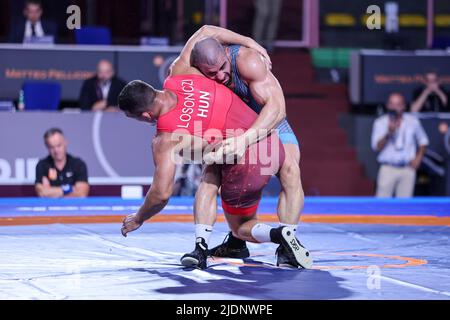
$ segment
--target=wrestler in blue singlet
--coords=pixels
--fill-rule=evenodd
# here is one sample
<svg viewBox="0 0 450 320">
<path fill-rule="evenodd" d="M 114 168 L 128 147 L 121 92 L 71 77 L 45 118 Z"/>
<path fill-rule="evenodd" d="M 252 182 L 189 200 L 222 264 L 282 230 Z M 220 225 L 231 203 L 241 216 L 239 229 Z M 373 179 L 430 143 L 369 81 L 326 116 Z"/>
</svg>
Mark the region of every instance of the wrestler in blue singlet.
<svg viewBox="0 0 450 320">
<path fill-rule="evenodd" d="M 234 82 L 234 86 L 233 91 L 253 110 L 258 114 L 261 112 L 262 108 L 255 100 L 250 90 L 246 84 L 241 80 L 236 61 L 239 51 L 241 45 L 231 45 L 229 46 L 231 61 L 231 68 L 232 78 Z M 286 118 L 277 126 L 279 138 L 283 144 L 289 143 L 299 145 L 299 143 L 295 135 Z"/>
</svg>

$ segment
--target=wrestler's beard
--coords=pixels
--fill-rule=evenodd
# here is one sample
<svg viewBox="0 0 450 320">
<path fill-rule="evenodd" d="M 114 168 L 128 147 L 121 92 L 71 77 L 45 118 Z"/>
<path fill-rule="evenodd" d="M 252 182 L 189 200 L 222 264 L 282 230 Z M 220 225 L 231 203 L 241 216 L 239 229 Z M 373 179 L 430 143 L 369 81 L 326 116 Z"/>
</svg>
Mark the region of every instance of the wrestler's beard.
<svg viewBox="0 0 450 320">
<path fill-rule="evenodd" d="M 231 86 L 232 82 L 232 78 L 230 73 L 228 76 L 228 81 L 222 84 L 228 87 Z"/>
</svg>

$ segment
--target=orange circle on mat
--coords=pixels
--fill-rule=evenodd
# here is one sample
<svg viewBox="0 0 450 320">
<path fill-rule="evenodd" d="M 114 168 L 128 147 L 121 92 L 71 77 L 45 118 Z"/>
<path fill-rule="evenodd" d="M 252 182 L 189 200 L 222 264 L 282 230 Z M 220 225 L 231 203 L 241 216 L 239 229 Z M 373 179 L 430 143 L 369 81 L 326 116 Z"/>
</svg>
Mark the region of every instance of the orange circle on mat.
<svg viewBox="0 0 450 320">
<path fill-rule="evenodd" d="M 327 254 L 337 255 L 344 256 L 358 256 L 373 257 L 384 258 L 403 261 L 405 263 L 397 264 L 391 264 L 375 265 L 380 268 L 400 268 L 423 265 L 428 263 L 427 260 L 408 257 L 396 256 L 379 254 L 365 253 L 342 252 L 340 253 L 326 253 Z M 312 269 L 317 270 L 339 270 L 362 269 L 367 269 L 375 264 L 369 265 L 361 265 L 339 266 L 327 266 L 313 265 Z M 228 260 L 230 259 L 216 258 L 212 259 L 229 264 L 238 266 L 257 267 L 261 267 L 261 264 L 232 261 Z M 313 255 L 320 255 L 325 253 L 317 252 Z M 278 268 L 279 267 L 273 266 L 268 267 Z"/>
</svg>

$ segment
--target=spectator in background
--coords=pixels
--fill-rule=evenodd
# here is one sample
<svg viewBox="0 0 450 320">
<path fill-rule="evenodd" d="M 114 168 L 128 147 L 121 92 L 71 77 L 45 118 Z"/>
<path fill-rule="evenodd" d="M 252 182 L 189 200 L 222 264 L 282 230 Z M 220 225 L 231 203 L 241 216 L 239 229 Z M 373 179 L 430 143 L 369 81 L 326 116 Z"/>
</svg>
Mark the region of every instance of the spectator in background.
<svg viewBox="0 0 450 320">
<path fill-rule="evenodd" d="M 256 11 L 253 23 L 253 39 L 263 46 L 265 46 L 268 52 L 273 52 L 273 42 L 276 36 L 279 22 L 279 17 L 282 5 L 282 0 L 254 0 L 255 8 Z"/>
<path fill-rule="evenodd" d="M 173 194 L 175 196 L 195 196 L 201 180 L 202 174 L 202 166 L 198 164 L 183 164 L 177 166 L 177 169 L 175 177 L 175 182 Z"/>
<path fill-rule="evenodd" d="M 96 75 L 89 79 L 85 80 L 82 86 L 79 99 L 79 105 L 82 110 L 101 111 L 117 111 L 117 97 L 126 84 L 123 80 L 115 76 L 115 71 L 110 61 L 102 60 L 98 63 L 97 68 Z"/>
<path fill-rule="evenodd" d="M 45 36 L 52 36 L 56 38 L 57 32 L 57 28 L 55 23 L 42 19 L 43 9 L 41 1 L 37 0 L 26 0 L 25 5 L 23 12 L 25 19 L 21 20 L 19 24 L 14 24 L 11 26 L 10 35 L 9 41 L 13 43 L 21 43 L 25 41 L 30 38 L 41 38 Z"/>
<path fill-rule="evenodd" d="M 440 82 L 438 76 L 436 72 L 431 71 L 425 74 L 425 79 L 424 86 L 419 88 L 415 89 L 413 93 L 413 101 L 411 105 L 411 112 L 448 112 L 449 111 L 448 97 L 444 89 L 440 86 Z"/>
<path fill-rule="evenodd" d="M 72 156 L 66 152 L 67 144 L 62 131 L 57 128 L 53 128 L 46 131 L 44 135 L 44 141 L 49 153 L 47 157 L 39 161 L 36 167 L 36 177 L 35 186 L 36 194 L 40 197 L 56 198 L 67 197 L 87 197 L 89 192 L 87 169 L 86 164 L 80 159 Z"/>
<path fill-rule="evenodd" d="M 409 114 L 405 114 L 406 102 L 403 96 L 398 93 L 393 93 L 388 97 L 387 107 L 388 113 L 380 117 L 375 121 L 372 131 L 371 144 L 372 149 L 378 153 L 378 160 L 380 167 L 378 174 L 376 197 L 412 197 L 414 192 L 416 172 L 420 165 L 423 157 L 425 153 L 426 147 L 429 143 L 428 138 L 422 126 L 417 118 Z"/>
</svg>

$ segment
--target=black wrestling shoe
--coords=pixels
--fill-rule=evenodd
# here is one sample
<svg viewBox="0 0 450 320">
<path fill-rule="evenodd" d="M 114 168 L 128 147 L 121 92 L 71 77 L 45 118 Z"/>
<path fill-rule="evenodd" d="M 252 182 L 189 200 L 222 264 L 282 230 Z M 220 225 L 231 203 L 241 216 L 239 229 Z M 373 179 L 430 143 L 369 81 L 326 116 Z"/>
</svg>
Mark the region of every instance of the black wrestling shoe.
<svg viewBox="0 0 450 320">
<path fill-rule="evenodd" d="M 197 238 L 195 248 L 193 252 L 185 254 L 181 259 L 181 264 L 186 267 L 189 267 L 201 269 L 206 269 L 207 267 L 207 262 L 208 250 L 207 245 L 204 239 L 202 238 Z"/>
<path fill-rule="evenodd" d="M 280 244 L 276 250 L 277 264 L 278 267 L 282 267 L 297 268 L 299 267 L 295 257 L 284 249 L 283 245 Z"/>
<path fill-rule="evenodd" d="M 249 257 L 250 255 L 249 251 L 246 245 L 246 242 L 233 236 L 231 231 L 225 238 L 222 244 L 215 247 L 209 250 L 209 255 L 219 257 L 230 258 L 234 258 L 241 259 Z"/>
<path fill-rule="evenodd" d="M 292 231 L 285 227 L 281 227 L 281 231 L 282 239 L 280 246 L 276 249 L 277 261 L 277 266 L 285 266 L 298 268 L 299 267 L 307 269 L 312 268 L 313 260 L 308 250 L 302 245 L 300 243 Z"/>
</svg>

